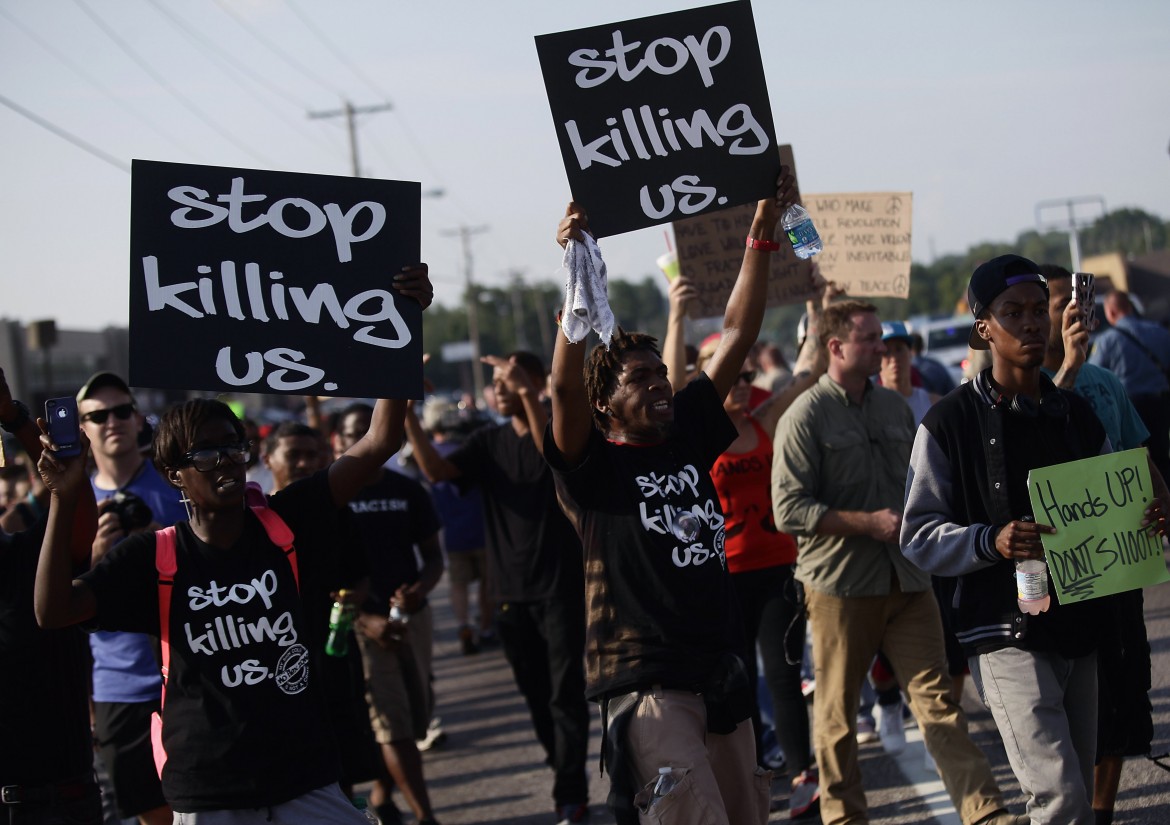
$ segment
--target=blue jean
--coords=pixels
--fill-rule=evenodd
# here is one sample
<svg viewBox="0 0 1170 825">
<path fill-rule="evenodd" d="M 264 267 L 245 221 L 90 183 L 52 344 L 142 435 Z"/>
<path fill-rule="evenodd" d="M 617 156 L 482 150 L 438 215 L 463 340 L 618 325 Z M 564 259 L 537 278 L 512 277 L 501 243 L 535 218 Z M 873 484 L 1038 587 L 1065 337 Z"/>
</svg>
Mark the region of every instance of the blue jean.
<svg viewBox="0 0 1170 825">
<path fill-rule="evenodd" d="M 743 613 L 747 646 L 743 654 L 753 686 L 758 684 L 755 652 L 757 643 L 764 667 L 764 678 L 771 696 L 775 734 L 794 776 L 807 769 L 812 761 L 807 706 L 801 690 L 801 663 L 805 634 L 803 602 L 794 579 L 794 565 L 781 565 L 759 570 L 733 574 L 731 578 Z M 760 732 L 760 715 L 758 709 L 753 715 L 753 723 Z M 762 759 L 762 746 L 757 741 L 757 762 Z"/>
<path fill-rule="evenodd" d="M 1070 660 L 1054 653 L 1005 648 L 969 658 L 970 673 L 983 701 L 990 710 L 1001 735 L 1012 769 L 1028 799 L 1026 808 L 1033 825 L 1094 825 L 1094 815 L 1091 806 L 1097 727 L 1097 683 L 1096 654 Z"/>
</svg>

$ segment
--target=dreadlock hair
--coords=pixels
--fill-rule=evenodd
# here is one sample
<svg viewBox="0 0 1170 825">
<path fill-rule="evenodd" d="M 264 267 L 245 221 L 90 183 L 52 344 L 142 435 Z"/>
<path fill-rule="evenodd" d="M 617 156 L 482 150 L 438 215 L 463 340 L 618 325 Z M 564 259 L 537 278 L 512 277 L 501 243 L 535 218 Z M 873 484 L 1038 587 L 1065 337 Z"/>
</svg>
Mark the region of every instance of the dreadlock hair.
<svg viewBox="0 0 1170 825">
<path fill-rule="evenodd" d="M 240 443 L 247 443 L 247 437 L 243 424 L 229 406 L 215 399 L 199 398 L 169 407 L 163 414 L 155 431 L 154 440 L 153 462 L 160 475 L 167 479 L 167 470 L 180 468 L 184 463 L 186 453 L 190 450 L 199 429 L 210 421 L 223 420 L 231 424 Z"/>
<path fill-rule="evenodd" d="M 594 347 L 589 356 L 584 367 L 586 391 L 595 425 L 603 432 L 607 432 L 607 417 L 599 411 L 599 406 L 606 403 L 616 388 L 623 357 L 628 353 L 638 351 L 648 351 L 661 358 L 656 338 L 642 333 L 627 332 L 619 326 L 615 332 L 608 348 L 601 344 Z"/>
<path fill-rule="evenodd" d="M 870 303 L 856 300 L 849 300 L 831 304 L 823 311 L 821 323 L 820 339 L 821 345 L 827 347 L 829 340 L 834 338 L 844 341 L 855 327 L 851 317 L 859 313 L 877 313 L 877 307 Z"/>
</svg>

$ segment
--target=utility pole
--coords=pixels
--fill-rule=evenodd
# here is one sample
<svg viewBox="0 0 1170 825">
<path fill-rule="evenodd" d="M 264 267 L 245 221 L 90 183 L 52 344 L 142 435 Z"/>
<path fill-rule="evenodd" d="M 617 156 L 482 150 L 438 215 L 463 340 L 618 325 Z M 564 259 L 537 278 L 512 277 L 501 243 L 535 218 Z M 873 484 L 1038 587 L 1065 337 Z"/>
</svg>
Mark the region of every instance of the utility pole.
<svg viewBox="0 0 1170 825">
<path fill-rule="evenodd" d="M 464 257 L 465 297 L 467 308 L 469 337 L 472 349 L 472 375 L 476 406 L 478 407 L 483 396 L 484 383 L 480 347 L 477 310 L 478 296 L 474 288 L 472 273 L 473 269 L 470 242 L 470 236 L 488 231 L 488 226 L 469 227 L 461 224 L 457 229 L 439 231 L 442 236 L 459 236 Z"/>
<path fill-rule="evenodd" d="M 512 276 L 510 293 L 512 316 L 515 338 L 515 348 L 519 350 L 530 350 L 529 344 L 524 326 L 523 294 L 526 288 L 523 278 L 522 270 L 514 269 L 510 272 Z"/>
<path fill-rule="evenodd" d="M 309 119 L 324 119 L 342 116 L 346 117 L 349 138 L 352 170 L 352 177 L 361 177 L 356 129 L 356 115 L 380 112 L 392 109 L 392 105 L 387 103 L 368 106 L 356 107 L 348 100 L 344 100 L 342 109 L 319 112 L 308 112 Z"/>
</svg>

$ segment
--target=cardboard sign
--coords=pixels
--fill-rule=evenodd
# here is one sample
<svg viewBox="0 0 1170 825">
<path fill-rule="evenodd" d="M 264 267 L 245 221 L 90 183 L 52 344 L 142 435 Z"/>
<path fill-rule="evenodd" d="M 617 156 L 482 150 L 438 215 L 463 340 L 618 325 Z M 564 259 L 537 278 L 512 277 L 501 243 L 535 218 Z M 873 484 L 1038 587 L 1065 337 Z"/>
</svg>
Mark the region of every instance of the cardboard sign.
<svg viewBox="0 0 1170 825">
<path fill-rule="evenodd" d="M 851 193 L 807 196 L 802 202 L 813 219 L 823 243 L 823 250 L 816 258 L 822 275 L 845 289 L 849 296 L 871 296 L 908 297 L 911 262 L 911 228 L 912 194 L 903 193 Z"/>
<path fill-rule="evenodd" d="M 422 392 L 422 330 L 420 305 L 392 289 L 393 275 L 420 258 L 420 184 L 412 183 L 166 163 L 134 160 L 132 170 L 130 328 L 130 383 L 134 386 L 222 391 L 368 397 L 419 398 Z"/>
<path fill-rule="evenodd" d="M 1060 604 L 1077 602 L 1170 581 L 1160 536 L 1147 534 L 1141 527 L 1145 509 L 1153 496 L 1146 449 L 1140 448 L 1034 470 L 1028 474 L 1029 495 L 1036 521 L 1056 527 L 1056 534 L 1041 536 L 1048 565 Z"/>
<path fill-rule="evenodd" d="M 722 316 L 743 263 L 746 239 L 757 207 L 753 203 L 674 222 L 673 227 L 680 272 L 694 283 L 699 297 L 688 304 L 688 315 L 692 318 Z M 777 229 L 775 237 L 780 243 L 780 250 L 772 253 L 767 292 L 767 307 L 804 302 L 812 293 L 810 288 L 812 260 L 802 260 L 795 255 L 782 230 Z M 796 169 L 792 147 L 786 144 L 780 147 L 781 162 L 790 168 L 795 179 Z"/>
<path fill-rule="evenodd" d="M 773 192 L 778 168 L 774 128 L 751 7 L 747 0 L 536 37 L 536 44 L 556 131 L 574 200 L 589 211 L 590 227 L 599 238 L 757 200 Z"/>
</svg>

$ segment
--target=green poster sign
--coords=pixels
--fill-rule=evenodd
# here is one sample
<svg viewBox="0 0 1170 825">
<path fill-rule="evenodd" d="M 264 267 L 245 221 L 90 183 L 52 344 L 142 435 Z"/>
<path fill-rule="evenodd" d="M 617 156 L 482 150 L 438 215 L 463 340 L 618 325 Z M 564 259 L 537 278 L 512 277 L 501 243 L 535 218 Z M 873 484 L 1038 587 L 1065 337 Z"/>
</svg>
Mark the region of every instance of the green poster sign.
<svg viewBox="0 0 1170 825">
<path fill-rule="evenodd" d="M 1170 581 L 1160 536 L 1147 534 L 1141 527 L 1145 509 L 1153 495 L 1146 450 L 1140 448 L 1033 470 L 1028 474 L 1029 493 L 1036 521 L 1056 527 L 1056 534 L 1042 536 L 1046 557 L 1059 602 L 1064 605 Z"/>
</svg>

